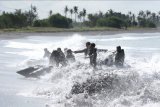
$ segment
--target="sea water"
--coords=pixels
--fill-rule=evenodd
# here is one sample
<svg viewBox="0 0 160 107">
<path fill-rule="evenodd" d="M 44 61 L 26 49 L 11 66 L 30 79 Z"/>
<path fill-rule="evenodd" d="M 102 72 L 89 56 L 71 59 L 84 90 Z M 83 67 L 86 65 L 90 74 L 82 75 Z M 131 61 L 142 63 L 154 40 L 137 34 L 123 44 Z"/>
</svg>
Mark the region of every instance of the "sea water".
<svg viewBox="0 0 160 107">
<path fill-rule="evenodd" d="M 68 36 L 53 36 L 48 36 L 44 33 L 39 36 L 32 35 L 21 38 L 15 39 L 0 40 L 0 67 L 0 106 L 3 107 L 152 107 L 160 107 L 160 33 L 126 33 L 111 35 L 99 35 L 93 36 L 88 34 L 84 35 L 76 34 L 71 34 Z M 89 41 L 95 43 L 98 49 L 108 49 L 108 52 L 104 53 L 98 53 L 98 60 L 104 60 L 107 56 L 111 54 L 115 51 L 116 47 L 120 45 L 125 51 L 125 67 L 123 68 L 110 67 L 102 66 L 98 66 L 96 70 L 89 66 L 89 59 L 85 59 L 83 54 L 75 54 L 76 62 L 68 65 L 67 67 L 57 67 L 53 69 L 51 73 L 42 76 L 38 79 L 32 78 L 25 78 L 17 74 L 16 71 L 23 69 L 30 66 L 39 65 L 47 65 L 48 63 L 47 59 L 43 59 L 43 55 L 44 53 L 43 49 L 46 48 L 51 52 L 59 47 L 63 49 L 66 48 L 74 50 L 72 51 L 83 49 L 85 48 L 85 43 Z M 71 90 L 74 83 L 78 82 L 80 83 L 84 82 L 89 78 L 98 76 L 98 77 L 111 74 L 116 76 L 117 82 L 113 82 L 114 88 L 110 89 L 111 90 L 105 89 L 100 93 L 94 93 L 93 95 L 86 98 L 84 94 L 73 95 L 69 98 L 65 97 L 70 95 Z"/>
</svg>

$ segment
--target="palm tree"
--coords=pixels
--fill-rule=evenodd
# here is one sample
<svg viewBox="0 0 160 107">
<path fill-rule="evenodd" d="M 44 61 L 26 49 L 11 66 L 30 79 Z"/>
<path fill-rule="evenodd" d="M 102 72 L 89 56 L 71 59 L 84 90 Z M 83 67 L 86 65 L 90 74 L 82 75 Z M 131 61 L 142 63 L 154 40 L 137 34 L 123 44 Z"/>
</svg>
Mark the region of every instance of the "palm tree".
<svg viewBox="0 0 160 107">
<path fill-rule="evenodd" d="M 80 13 L 79 11 L 78 17 L 81 23 L 81 19 L 83 15 L 83 14 L 82 10 Z"/>
<path fill-rule="evenodd" d="M 132 20 L 135 21 L 136 17 L 135 19 L 135 14 L 132 15 Z"/>
<path fill-rule="evenodd" d="M 145 18 L 145 14 L 144 11 L 141 10 L 138 15 L 142 18 Z"/>
<path fill-rule="evenodd" d="M 156 19 L 157 24 L 159 21 L 159 16 L 157 14 Z"/>
<path fill-rule="evenodd" d="M 102 11 L 99 11 L 99 17 L 102 18 L 103 16 L 103 15 Z"/>
<path fill-rule="evenodd" d="M 109 15 L 111 15 L 112 17 L 113 13 L 113 10 L 111 9 L 109 10 L 107 11 L 109 11 Z"/>
<path fill-rule="evenodd" d="M 78 13 L 78 8 L 79 7 L 75 6 L 74 7 L 75 18 L 75 22 L 76 22 L 76 18 Z"/>
<path fill-rule="evenodd" d="M 72 20 L 73 9 L 70 9 L 71 18 Z"/>
<path fill-rule="evenodd" d="M 36 6 L 32 6 L 32 3 L 31 6 L 30 10 L 29 10 L 27 15 L 28 17 L 28 21 L 29 25 L 32 25 L 34 21 L 35 20 L 36 20 L 38 13 L 37 15 L 37 10 Z"/>
<path fill-rule="evenodd" d="M 66 6 L 64 10 L 65 16 L 66 17 L 67 17 L 67 13 L 69 10 L 67 6 Z"/>
<path fill-rule="evenodd" d="M 37 12 L 37 10 L 36 6 L 32 6 L 31 4 L 31 10 L 33 10 L 33 12 Z"/>
<path fill-rule="evenodd" d="M 137 25 L 136 18 L 135 14 L 132 14 L 132 25 L 135 26 Z"/>
<path fill-rule="evenodd" d="M 15 13 L 16 15 L 20 15 L 22 13 L 21 9 L 15 9 Z"/>
<path fill-rule="evenodd" d="M 132 27 L 133 17 L 131 10 L 130 12 L 129 10 L 127 17 L 129 20 L 128 19 L 129 23 L 128 21 L 129 25 L 131 25 Z"/>
<path fill-rule="evenodd" d="M 49 16 L 53 15 L 52 14 L 52 10 L 49 11 Z"/>
<path fill-rule="evenodd" d="M 148 9 L 146 12 L 147 17 L 148 19 L 148 17 L 151 13 Z"/>
<path fill-rule="evenodd" d="M 132 13 L 130 10 L 128 13 L 131 17 Z"/>
<path fill-rule="evenodd" d="M 158 13 L 159 20 L 160 22 L 160 10 Z"/>
<path fill-rule="evenodd" d="M 82 13 L 83 19 L 83 23 L 85 21 L 86 11 L 86 9 L 83 9 Z"/>
<path fill-rule="evenodd" d="M 78 18 L 81 23 L 81 16 L 82 15 L 78 14 Z"/>
<path fill-rule="evenodd" d="M 132 12 L 130 10 L 128 13 L 129 18 L 133 17 L 132 16 Z"/>
<path fill-rule="evenodd" d="M 160 15 L 160 11 L 159 10 L 158 15 Z"/>
<path fill-rule="evenodd" d="M 150 14 L 152 15 L 152 21 L 155 22 L 156 18 L 156 14 L 154 13 Z"/>
</svg>

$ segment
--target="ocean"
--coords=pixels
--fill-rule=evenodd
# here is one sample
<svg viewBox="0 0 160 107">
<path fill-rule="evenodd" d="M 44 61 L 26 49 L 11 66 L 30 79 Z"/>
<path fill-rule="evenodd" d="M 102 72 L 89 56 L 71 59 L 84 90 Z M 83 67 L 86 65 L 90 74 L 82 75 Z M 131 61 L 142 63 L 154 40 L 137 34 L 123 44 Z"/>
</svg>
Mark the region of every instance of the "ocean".
<svg viewBox="0 0 160 107">
<path fill-rule="evenodd" d="M 35 37 L 33 33 L 33 35 L 25 36 L 20 38 L 10 39 L 0 39 L 0 67 L 0 106 L 3 107 L 152 107 L 160 107 L 160 33 L 125 33 L 110 35 L 95 35 L 93 36 L 88 34 L 84 35 L 81 35 L 77 33 L 65 36 L 65 34 L 60 36 L 46 36 L 45 33 L 41 34 L 37 33 Z M 43 58 L 44 53 L 43 49 L 47 47 L 50 52 L 60 47 L 63 51 L 65 47 L 66 48 L 74 50 L 72 51 L 83 49 L 85 48 L 85 43 L 89 41 L 96 44 L 96 48 L 101 49 L 108 49 L 108 52 L 102 52 L 98 54 L 97 60 L 100 61 L 106 58 L 116 50 L 116 46 L 120 46 L 124 49 L 125 53 L 125 60 L 124 67 L 120 68 L 103 66 L 98 65 L 95 71 L 89 64 L 89 59 L 85 59 L 83 54 L 75 54 L 76 62 L 69 65 L 65 67 L 57 67 L 53 68 L 51 73 L 44 75 L 37 79 L 35 78 L 26 78 L 22 76 L 17 74 L 16 71 L 26 68 L 30 66 L 41 65 L 48 65 L 48 60 Z M 90 78 L 101 78 L 101 76 L 105 76 L 107 75 L 116 75 L 112 83 L 113 87 L 109 89 L 105 88 L 103 91 L 95 93 L 86 97 L 86 93 L 77 94 L 67 99 L 66 96 L 69 96 L 73 85 L 78 82 L 78 83 L 82 83 L 86 81 Z"/>
</svg>

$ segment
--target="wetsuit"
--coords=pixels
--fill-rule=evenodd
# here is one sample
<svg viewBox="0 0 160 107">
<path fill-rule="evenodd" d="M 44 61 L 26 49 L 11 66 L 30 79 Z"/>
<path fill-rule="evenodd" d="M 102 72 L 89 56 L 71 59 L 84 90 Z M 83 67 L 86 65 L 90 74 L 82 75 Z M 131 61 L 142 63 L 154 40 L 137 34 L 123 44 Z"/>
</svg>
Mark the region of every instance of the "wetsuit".
<svg viewBox="0 0 160 107">
<path fill-rule="evenodd" d="M 56 65 L 58 67 L 60 63 L 60 55 L 58 51 L 54 50 L 51 54 L 50 59 L 50 64 L 54 66 Z"/>
<path fill-rule="evenodd" d="M 89 57 L 90 55 L 90 65 L 93 65 L 91 66 L 96 67 L 97 63 L 96 64 L 97 56 L 97 48 L 90 48 Z"/>
<path fill-rule="evenodd" d="M 73 62 L 75 62 L 75 56 L 72 54 L 67 54 L 66 57 L 67 60 Z"/>
<path fill-rule="evenodd" d="M 121 51 L 117 51 L 116 55 L 115 56 L 115 65 L 118 66 L 123 66 L 125 55 L 123 48 Z"/>
<path fill-rule="evenodd" d="M 63 65 L 61 66 L 66 66 L 67 65 L 65 56 L 63 52 L 62 51 L 58 51 L 60 56 L 59 57 L 60 63 Z"/>
</svg>

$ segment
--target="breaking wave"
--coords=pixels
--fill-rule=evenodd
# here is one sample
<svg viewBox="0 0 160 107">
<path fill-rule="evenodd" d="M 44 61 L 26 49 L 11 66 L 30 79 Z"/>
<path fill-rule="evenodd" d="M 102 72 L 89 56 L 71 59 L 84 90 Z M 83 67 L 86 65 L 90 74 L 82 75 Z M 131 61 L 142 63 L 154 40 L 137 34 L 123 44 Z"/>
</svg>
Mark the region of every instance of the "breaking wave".
<svg viewBox="0 0 160 107">
<path fill-rule="evenodd" d="M 48 85 L 43 85 L 34 87 L 27 91 L 21 90 L 23 91 L 17 94 L 20 95 L 34 97 L 41 97 L 49 99 L 48 103 L 44 105 L 47 107 L 151 107 L 149 106 L 159 107 L 160 105 L 160 55 L 156 53 L 148 56 L 148 55 L 145 56 L 143 55 L 136 57 L 128 52 L 126 52 L 125 68 L 117 68 L 114 66 L 112 67 L 100 66 L 95 70 L 89 66 L 89 60 L 83 58 L 83 54 L 76 54 L 76 62 L 70 64 L 66 67 L 54 68 L 51 73 L 45 75 L 40 77 L 37 81 Z M 91 40 L 86 38 L 76 34 L 76 35 L 66 38 L 62 41 L 55 42 L 53 43 L 49 42 L 48 44 L 41 45 L 40 43 L 31 49 L 34 50 L 36 55 L 40 52 L 42 53 L 44 52 L 39 49 L 43 50 L 44 47 L 48 47 L 50 51 L 55 48 L 59 47 L 64 48 L 68 47 L 74 50 L 80 49 L 84 47 L 85 42 Z M 92 81 L 88 85 L 95 83 L 96 84 L 101 84 L 99 81 L 104 78 L 107 78 L 110 77 L 110 82 L 106 81 L 109 87 L 102 87 L 100 91 L 96 91 L 92 94 L 86 93 L 88 92 L 84 92 L 77 94 L 71 94 L 71 89 L 72 91 L 74 85 L 78 83 L 80 84 L 87 83 L 88 79 Z M 112 53 L 108 52 L 109 53 L 99 53 L 98 58 L 100 61 Z M 30 60 L 31 65 L 36 65 L 36 60 L 38 63 L 39 59 L 35 60 Z M 17 47 L 16 43 L 12 42 L 8 47 L 13 46 Z M 131 38 L 126 37 L 122 37 L 121 40 L 130 40 Z M 28 58 L 27 60 L 21 64 L 21 66 L 29 63 Z M 111 46 L 105 46 L 107 47 L 102 46 L 102 47 L 107 48 Z M 148 39 L 151 37 L 146 37 L 144 39 Z M 41 53 L 38 58 L 42 57 Z M 27 49 L 22 52 L 28 51 Z M 95 41 L 92 38 L 91 41 Z M 24 44 L 24 46 L 29 47 Z M 100 47 L 102 45 L 97 45 Z M 109 39 L 106 40 L 105 43 Z M 21 46 L 23 48 L 22 43 Z M 97 89 L 97 87 L 93 86 Z M 130 50 L 125 49 L 128 51 Z"/>
</svg>

